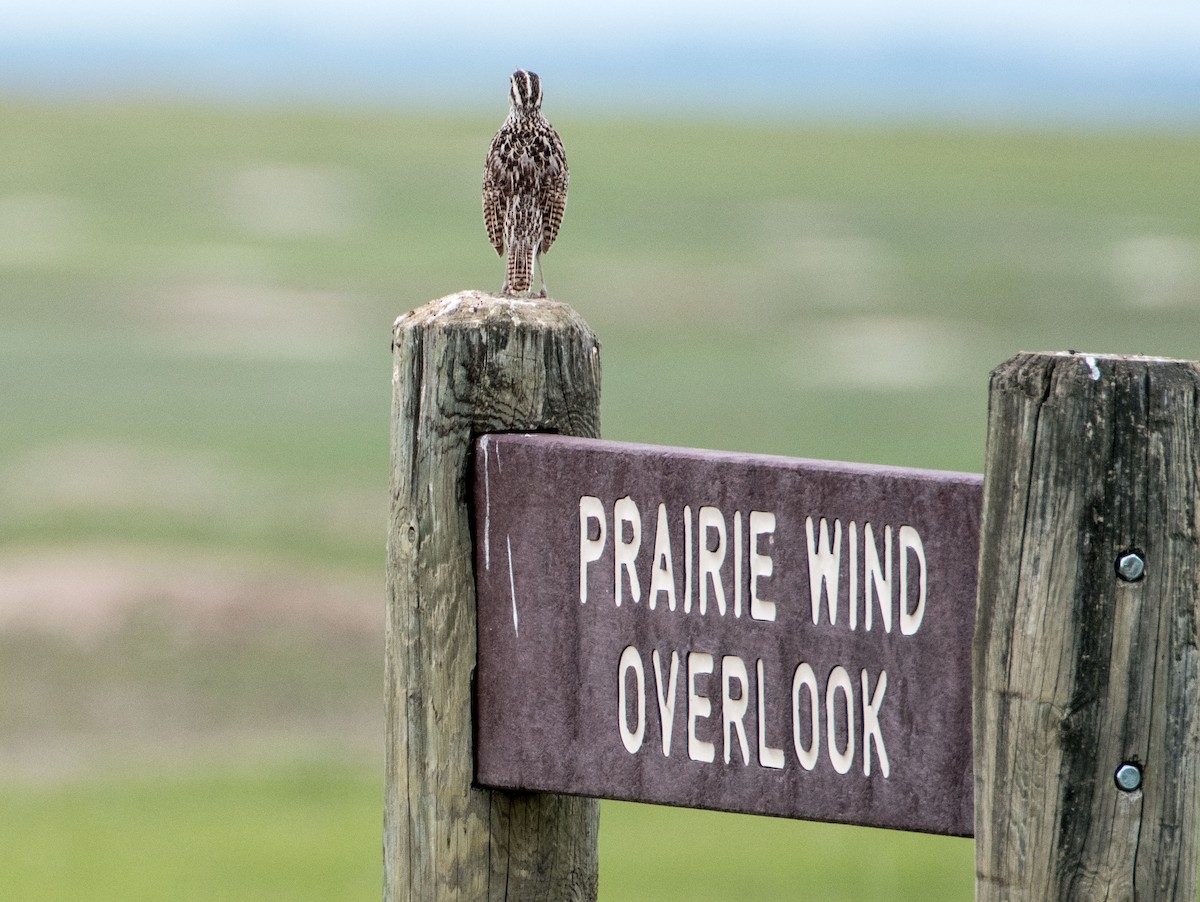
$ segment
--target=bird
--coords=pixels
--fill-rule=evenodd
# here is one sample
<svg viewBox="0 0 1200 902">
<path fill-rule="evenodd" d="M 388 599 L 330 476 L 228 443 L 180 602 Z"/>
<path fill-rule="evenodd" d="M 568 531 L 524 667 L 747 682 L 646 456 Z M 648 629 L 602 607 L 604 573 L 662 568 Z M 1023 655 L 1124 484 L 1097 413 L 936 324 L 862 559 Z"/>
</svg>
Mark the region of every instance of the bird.
<svg viewBox="0 0 1200 902">
<path fill-rule="evenodd" d="M 483 217 L 490 241 L 500 257 L 507 253 L 506 274 L 501 293 L 508 296 L 531 295 L 535 268 L 541 275 L 540 297 L 546 297 L 545 276 L 541 269 L 540 255 L 548 252 L 558 233 L 566 207 L 569 175 L 565 152 L 560 136 L 541 113 L 542 95 L 541 80 L 536 73 L 519 69 L 510 78 L 510 108 L 507 118 L 493 137 L 486 159 L 483 178 Z"/>
</svg>

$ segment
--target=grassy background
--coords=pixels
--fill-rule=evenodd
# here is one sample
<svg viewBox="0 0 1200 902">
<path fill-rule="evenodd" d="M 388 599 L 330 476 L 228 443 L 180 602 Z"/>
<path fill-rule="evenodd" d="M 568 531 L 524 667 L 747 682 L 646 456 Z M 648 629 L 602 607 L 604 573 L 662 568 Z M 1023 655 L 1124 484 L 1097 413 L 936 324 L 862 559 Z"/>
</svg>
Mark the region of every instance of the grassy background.
<svg viewBox="0 0 1200 902">
<path fill-rule="evenodd" d="M 382 584 L 391 322 L 401 312 L 464 287 L 498 287 L 503 269 L 487 244 L 478 210 L 482 154 L 497 121 L 384 112 L 289 111 L 138 103 L 79 105 L 0 100 L 0 700 L 0 896 L 27 899 L 339 899 L 378 893 L 382 723 Z M 1068 349 L 1200 358 L 1200 135 L 885 126 L 834 126 L 564 118 L 550 112 L 568 147 L 573 178 L 568 217 L 546 268 L 551 294 L 578 308 L 604 341 L 603 431 L 607 438 L 977 471 L 982 465 L 987 372 L 1014 351 Z M 805 885 L 820 899 L 966 899 L 973 881 L 969 841 L 606 803 L 602 833 L 602 899 L 792 898 Z"/>
</svg>

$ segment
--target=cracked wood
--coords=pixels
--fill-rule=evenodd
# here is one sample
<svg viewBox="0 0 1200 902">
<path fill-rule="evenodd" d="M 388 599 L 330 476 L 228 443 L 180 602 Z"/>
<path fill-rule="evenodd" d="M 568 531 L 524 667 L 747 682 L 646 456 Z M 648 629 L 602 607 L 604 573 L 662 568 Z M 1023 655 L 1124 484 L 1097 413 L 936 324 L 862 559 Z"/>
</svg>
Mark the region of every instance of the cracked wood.
<svg viewBox="0 0 1200 902">
<path fill-rule="evenodd" d="M 1200 566 L 1197 513 L 1200 368 L 1192 362 L 1067 354 L 1021 354 L 992 372 L 974 661 L 974 731 L 977 900 L 1189 900 L 1197 898 L 1197 767 L 1200 756 L 1200 720 L 1197 716 L 1197 582 Z M 1129 583 L 1118 576 L 1115 563 L 1128 549 L 1137 549 L 1146 559 L 1145 578 Z M 1114 772 L 1125 762 L 1143 768 L 1143 785 L 1132 793 L 1117 789 Z"/>
<path fill-rule="evenodd" d="M 514 794 L 473 787 L 471 680 L 476 657 L 476 620 L 471 527 L 467 505 L 472 438 L 484 432 L 549 431 L 594 438 L 599 432 L 600 346 L 586 324 L 567 306 L 551 300 L 525 301 L 466 291 L 432 303 L 397 320 L 394 330 L 391 495 L 387 558 L 386 705 L 387 758 L 384 836 L 384 897 L 388 902 L 442 900 L 595 900 L 597 891 L 598 802 L 549 794 Z"/>
</svg>

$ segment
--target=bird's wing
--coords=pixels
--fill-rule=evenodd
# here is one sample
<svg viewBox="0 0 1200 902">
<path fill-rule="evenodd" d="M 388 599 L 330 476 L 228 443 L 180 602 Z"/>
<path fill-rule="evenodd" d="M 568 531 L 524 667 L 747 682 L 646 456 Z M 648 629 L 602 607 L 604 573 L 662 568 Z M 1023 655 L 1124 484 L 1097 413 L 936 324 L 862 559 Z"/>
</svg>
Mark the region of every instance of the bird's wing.
<svg viewBox="0 0 1200 902">
<path fill-rule="evenodd" d="M 490 241 L 498 254 L 502 256 L 505 251 L 504 227 L 505 213 L 505 205 L 502 188 L 503 174 L 500 170 L 500 149 L 496 140 L 494 140 L 485 165 L 483 180 L 483 217 Z"/>
<path fill-rule="evenodd" d="M 550 137 L 551 145 L 541 200 L 543 228 L 541 250 L 544 254 L 549 250 L 556 237 L 564 215 L 567 199 L 569 175 L 563 145 L 558 135 L 552 131 Z"/>
</svg>

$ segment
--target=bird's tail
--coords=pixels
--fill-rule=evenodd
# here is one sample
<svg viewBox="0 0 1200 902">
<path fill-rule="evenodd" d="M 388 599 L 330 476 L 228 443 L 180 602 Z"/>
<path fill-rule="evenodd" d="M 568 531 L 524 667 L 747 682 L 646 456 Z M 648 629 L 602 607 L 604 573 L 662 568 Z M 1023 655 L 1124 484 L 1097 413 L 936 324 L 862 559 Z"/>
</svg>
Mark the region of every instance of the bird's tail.
<svg viewBox="0 0 1200 902">
<path fill-rule="evenodd" d="M 505 287 L 507 293 L 516 295 L 529 292 L 532 284 L 534 264 L 534 254 L 531 242 L 524 240 L 516 240 L 510 244 L 507 260 L 506 282 Z"/>
</svg>

